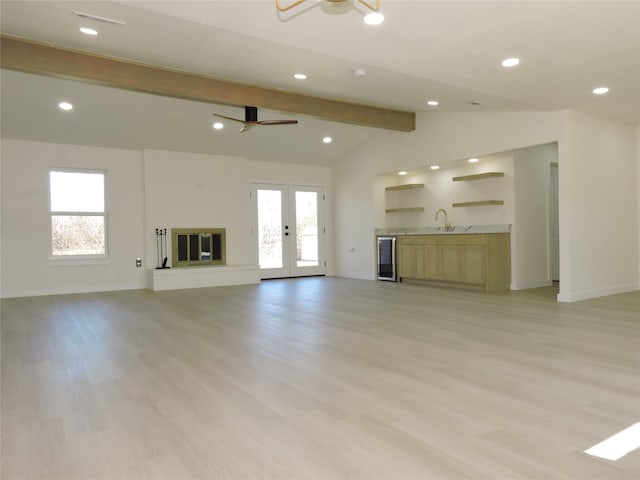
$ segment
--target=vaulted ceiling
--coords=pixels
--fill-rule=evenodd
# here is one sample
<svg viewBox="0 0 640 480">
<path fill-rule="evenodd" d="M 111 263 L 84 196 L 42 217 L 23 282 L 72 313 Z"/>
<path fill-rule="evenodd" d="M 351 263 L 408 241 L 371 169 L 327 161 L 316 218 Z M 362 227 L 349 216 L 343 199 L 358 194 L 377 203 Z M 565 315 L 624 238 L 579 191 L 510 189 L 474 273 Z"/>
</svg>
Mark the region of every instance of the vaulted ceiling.
<svg viewBox="0 0 640 480">
<path fill-rule="evenodd" d="M 211 77 L 243 85 L 260 86 L 274 92 L 291 92 L 305 98 L 318 98 L 379 108 L 419 113 L 418 119 L 447 112 L 470 112 L 573 109 L 632 124 L 640 124 L 640 1 L 419 1 L 381 0 L 384 24 L 374 27 L 363 24 L 364 7 L 341 8 L 310 0 L 286 13 L 278 13 L 272 1 L 106 1 L 1 1 L 0 6 L 2 34 L 58 46 Z M 328 112 L 289 108 L 273 102 L 260 109 L 260 119 L 282 118 L 299 120 L 298 125 L 259 127 L 238 135 L 238 125 L 228 122 L 222 131 L 212 130 L 213 113 L 242 118 L 242 99 L 210 102 L 159 95 L 15 70 L 2 69 L 2 133 L 5 137 L 129 148 L 149 148 L 238 155 L 256 159 L 328 165 L 378 135 L 407 135 L 400 132 L 336 121 Z M 123 26 L 91 20 L 72 14 L 76 11 L 123 21 Z M 520 65 L 511 69 L 500 66 L 502 59 L 520 57 Z M 72 112 L 61 112 L 56 106 L 61 99 L 74 103 Z M 99 35 L 88 36 L 78 32 L 81 25 L 95 28 Z M 597 86 L 608 86 L 609 94 L 597 96 L 591 92 Z M 307 80 L 294 80 L 294 73 L 306 73 Z M 330 145 L 320 142 L 325 135 L 335 139 Z M 427 100 L 438 100 L 439 106 L 428 106 Z"/>
</svg>

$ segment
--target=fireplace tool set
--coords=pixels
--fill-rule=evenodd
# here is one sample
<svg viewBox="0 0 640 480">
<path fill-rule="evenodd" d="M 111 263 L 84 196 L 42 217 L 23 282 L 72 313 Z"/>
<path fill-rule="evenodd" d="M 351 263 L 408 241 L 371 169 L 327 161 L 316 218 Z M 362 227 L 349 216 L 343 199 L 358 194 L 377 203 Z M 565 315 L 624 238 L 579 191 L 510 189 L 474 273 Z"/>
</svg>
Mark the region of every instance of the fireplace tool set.
<svg viewBox="0 0 640 480">
<path fill-rule="evenodd" d="M 157 257 L 157 265 L 156 269 L 164 269 L 171 268 L 167 264 L 168 260 L 167 253 L 167 229 L 157 228 L 155 229 L 156 235 Z"/>
</svg>

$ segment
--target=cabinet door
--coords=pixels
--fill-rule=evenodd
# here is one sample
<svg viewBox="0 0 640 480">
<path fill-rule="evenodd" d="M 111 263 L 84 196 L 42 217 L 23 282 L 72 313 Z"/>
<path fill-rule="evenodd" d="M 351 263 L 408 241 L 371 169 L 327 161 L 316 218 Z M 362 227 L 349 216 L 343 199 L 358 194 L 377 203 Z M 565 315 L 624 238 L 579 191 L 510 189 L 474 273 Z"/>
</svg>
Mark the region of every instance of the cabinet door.
<svg viewBox="0 0 640 480">
<path fill-rule="evenodd" d="M 416 278 L 416 245 L 401 245 L 398 246 L 398 278 Z"/>
<path fill-rule="evenodd" d="M 484 245 L 466 245 L 462 247 L 462 259 L 463 263 L 462 268 L 462 282 L 469 284 L 475 284 L 484 285 L 486 282 L 486 250 Z"/>
<path fill-rule="evenodd" d="M 461 247 L 454 245 L 441 245 L 439 248 L 439 265 L 440 269 L 438 278 L 442 280 L 451 281 L 461 281 Z"/>
<path fill-rule="evenodd" d="M 420 278 L 426 280 L 434 280 L 438 278 L 439 266 L 439 252 L 438 245 L 433 244 L 433 245 L 421 245 L 422 257 L 422 261 L 417 264 L 420 266 Z"/>
</svg>

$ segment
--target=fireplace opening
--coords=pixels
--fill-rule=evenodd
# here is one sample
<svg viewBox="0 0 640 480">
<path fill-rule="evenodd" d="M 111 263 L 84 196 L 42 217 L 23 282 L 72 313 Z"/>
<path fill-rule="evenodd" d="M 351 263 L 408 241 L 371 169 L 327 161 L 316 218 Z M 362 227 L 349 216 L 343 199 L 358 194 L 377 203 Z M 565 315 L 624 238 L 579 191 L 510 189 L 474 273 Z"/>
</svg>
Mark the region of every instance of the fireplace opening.
<svg viewBox="0 0 640 480">
<path fill-rule="evenodd" d="M 218 228 L 195 228 L 187 229 L 183 228 L 177 229 L 172 229 L 172 267 L 178 267 L 193 266 L 226 265 L 226 230 Z"/>
</svg>

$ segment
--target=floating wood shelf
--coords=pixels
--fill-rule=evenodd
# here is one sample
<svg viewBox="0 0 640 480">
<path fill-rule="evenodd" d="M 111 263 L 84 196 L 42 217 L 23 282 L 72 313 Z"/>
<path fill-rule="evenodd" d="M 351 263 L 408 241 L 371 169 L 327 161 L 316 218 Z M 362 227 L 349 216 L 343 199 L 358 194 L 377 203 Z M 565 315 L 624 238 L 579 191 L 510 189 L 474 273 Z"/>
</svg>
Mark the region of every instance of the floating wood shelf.
<svg viewBox="0 0 640 480">
<path fill-rule="evenodd" d="M 413 189 L 424 188 L 424 183 L 419 183 L 421 184 L 406 184 L 402 185 L 390 186 L 385 188 L 386 191 L 391 191 L 402 190 Z"/>
<path fill-rule="evenodd" d="M 459 207 L 468 207 L 485 206 L 504 205 L 504 200 L 484 200 L 482 201 L 475 201 L 467 202 L 453 203 L 452 205 L 454 208 Z"/>
<path fill-rule="evenodd" d="M 504 177 L 504 172 L 488 172 L 484 173 L 476 174 L 461 176 L 454 177 L 451 179 L 455 182 L 456 181 L 470 181 L 496 177 Z"/>
<path fill-rule="evenodd" d="M 409 212 L 422 212 L 424 211 L 424 207 L 406 207 L 404 208 L 396 208 L 386 209 L 385 212 L 388 213 Z"/>
</svg>

